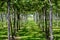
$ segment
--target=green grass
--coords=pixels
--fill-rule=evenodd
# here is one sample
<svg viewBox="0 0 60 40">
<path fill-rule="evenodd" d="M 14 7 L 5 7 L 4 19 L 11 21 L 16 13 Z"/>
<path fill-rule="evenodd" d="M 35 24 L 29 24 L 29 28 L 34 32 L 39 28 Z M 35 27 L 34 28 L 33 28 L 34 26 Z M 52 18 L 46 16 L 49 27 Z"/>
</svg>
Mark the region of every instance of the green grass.
<svg viewBox="0 0 60 40">
<path fill-rule="evenodd" d="M 43 33 L 40 27 L 38 27 L 38 26 L 35 22 L 31 20 L 30 22 L 30 20 L 28 21 L 27 22 L 22 24 L 20 30 L 15 34 L 17 35 L 16 38 L 17 40 L 21 40 L 19 39 L 24 40 L 46 40 L 45 35 L 44 31 Z M 4 22 L 4 26 L 3 28 L 1 24 L 0 23 L 1 28 L 0 26 L 0 40 L 8 40 L 8 28 L 6 24 Z M 54 40 L 60 40 L 60 27 L 53 27 L 52 30 L 53 28 L 53 32 Z"/>
</svg>

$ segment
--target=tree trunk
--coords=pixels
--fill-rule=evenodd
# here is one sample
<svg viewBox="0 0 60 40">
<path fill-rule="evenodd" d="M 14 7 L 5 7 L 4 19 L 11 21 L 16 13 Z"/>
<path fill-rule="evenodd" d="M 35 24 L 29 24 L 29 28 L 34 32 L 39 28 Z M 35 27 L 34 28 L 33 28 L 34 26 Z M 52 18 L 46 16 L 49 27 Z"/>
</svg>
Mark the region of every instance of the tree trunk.
<svg viewBox="0 0 60 40">
<path fill-rule="evenodd" d="M 56 11 L 57 15 L 57 28 L 58 26 L 58 13 Z"/>
<path fill-rule="evenodd" d="M 13 35 L 13 31 L 12 22 L 12 15 L 10 20 L 11 30 L 11 35 Z M 13 37 L 12 38 L 13 40 Z"/>
<path fill-rule="evenodd" d="M 16 26 L 15 25 L 16 22 L 15 22 L 16 19 L 15 19 L 15 13 L 14 13 L 14 28 L 13 29 L 14 29 L 14 36 L 15 36 L 15 33 L 17 33 L 15 31 L 16 31 L 15 28 Z M 15 11 L 14 11 L 15 12 Z"/>
<path fill-rule="evenodd" d="M 17 14 L 17 32 L 20 28 L 20 15 L 18 11 Z"/>
<path fill-rule="evenodd" d="M 2 12 L 1 17 L 2 21 L 1 19 L 2 22 L 2 28 L 3 26 L 3 13 Z"/>
<path fill-rule="evenodd" d="M 50 14 L 49 12 L 50 17 L 49 21 L 50 19 L 50 25 L 49 29 L 50 33 L 50 40 L 53 40 L 52 29 L 52 5 L 50 8 Z"/>
<path fill-rule="evenodd" d="M 8 22 L 8 40 L 10 40 L 10 0 L 7 1 L 8 9 L 8 14 L 7 18 Z"/>
<path fill-rule="evenodd" d="M 50 6 L 50 11 L 49 15 L 50 19 L 49 17 L 50 23 L 49 31 L 50 35 L 50 40 L 53 40 L 52 29 L 52 5 L 51 0 L 49 0 Z"/>
<path fill-rule="evenodd" d="M 45 7 L 42 9 L 44 9 L 44 13 L 45 21 L 45 27 L 46 39 L 49 40 L 49 29 L 47 25 L 47 10 L 46 5 L 48 4 L 45 4 Z"/>
<path fill-rule="evenodd" d="M 39 13 L 37 12 L 35 12 L 33 16 L 34 16 L 34 19 L 35 23 L 38 23 L 39 19 Z"/>
</svg>

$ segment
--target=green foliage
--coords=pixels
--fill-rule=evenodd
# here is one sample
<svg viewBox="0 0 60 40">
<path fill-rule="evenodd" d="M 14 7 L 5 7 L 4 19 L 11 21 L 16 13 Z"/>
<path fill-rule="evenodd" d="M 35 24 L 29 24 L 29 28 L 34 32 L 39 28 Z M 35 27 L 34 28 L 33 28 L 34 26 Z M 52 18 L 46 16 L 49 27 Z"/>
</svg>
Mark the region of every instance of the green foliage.
<svg viewBox="0 0 60 40">
<path fill-rule="evenodd" d="M 48 12 L 49 10 L 50 6 L 49 8 L 50 5 L 48 0 L 10 0 L 10 12 L 14 10 L 13 9 L 17 10 L 16 13 L 16 14 L 19 13 L 24 13 L 28 14 L 29 13 L 30 14 L 36 12 L 36 11 L 40 13 L 43 13 L 43 11 L 41 11 L 44 6 L 46 5 Z M 42 33 L 40 27 L 38 27 L 38 25 L 33 21 L 27 21 L 26 23 L 22 23 L 21 26 L 20 30 L 17 32 L 17 36 L 21 36 L 21 40 L 45 40 L 45 33 L 43 31 Z M 7 31 L 7 25 L 4 23 L 6 22 L 1 23 L 3 22 L 0 22 L 0 27 L 1 25 L 0 29 L 1 33 L 0 31 L 0 40 L 4 39 L 3 40 L 6 38 L 7 38 L 7 33 L 8 29 Z M 57 12 L 60 13 L 60 1 L 58 0 L 51 0 L 53 9 L 54 10 L 52 10 L 54 14 L 55 12 L 56 14 L 56 10 L 59 10 Z M 7 0 L 0 0 L 0 12 L 4 12 L 3 11 L 7 12 Z M 56 24 L 55 25 L 56 22 L 57 21 L 53 22 L 55 24 L 53 27 L 54 27 L 53 32 L 54 36 L 54 40 L 60 40 L 59 38 L 60 36 L 58 35 L 54 35 L 56 34 L 60 34 L 59 30 L 60 32 L 60 29 L 56 29 L 58 28 L 55 29 L 55 26 Z M 3 23 L 6 27 L 3 27 L 2 26 Z M 41 24 L 43 24 L 42 22 Z M 13 23 L 13 22 L 12 21 L 12 23 Z M 60 25 L 60 22 L 59 23 Z M 4 35 L 4 36 L 3 37 L 3 35 Z"/>
<path fill-rule="evenodd" d="M 37 26 L 36 23 L 34 23 L 34 21 L 28 21 L 27 23 L 24 23 L 18 33 L 17 33 L 18 36 L 20 35 L 22 38 L 21 38 L 22 40 L 28 40 L 29 39 L 29 40 L 40 40 L 40 37 L 42 37 L 43 38 L 43 34 L 45 34 L 43 33 L 43 34 L 41 34 L 42 32 L 41 31 L 40 28 Z M 24 35 L 26 38 L 24 38 Z M 23 37 L 22 36 L 23 36 Z M 26 36 L 27 36 L 27 37 Z"/>
</svg>

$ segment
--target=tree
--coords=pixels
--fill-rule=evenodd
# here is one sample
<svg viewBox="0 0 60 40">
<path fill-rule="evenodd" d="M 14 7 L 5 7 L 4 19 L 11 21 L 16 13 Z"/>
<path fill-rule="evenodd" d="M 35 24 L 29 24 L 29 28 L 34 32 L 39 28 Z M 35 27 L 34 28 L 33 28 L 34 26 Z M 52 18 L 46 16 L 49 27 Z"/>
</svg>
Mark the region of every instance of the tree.
<svg viewBox="0 0 60 40">
<path fill-rule="evenodd" d="M 10 0 L 7 1 L 8 11 L 8 17 L 7 15 L 8 19 L 8 40 L 10 40 Z"/>
<path fill-rule="evenodd" d="M 50 36 L 50 40 L 53 40 L 52 28 L 52 4 L 51 0 L 49 0 L 50 8 L 49 17 L 50 23 L 49 30 Z"/>
</svg>

